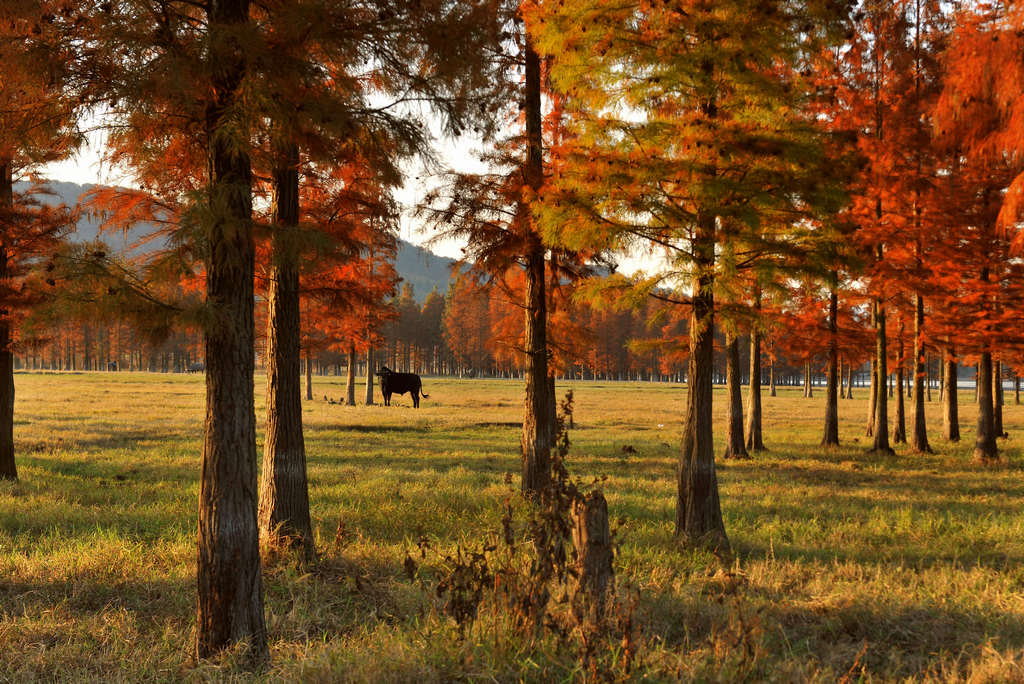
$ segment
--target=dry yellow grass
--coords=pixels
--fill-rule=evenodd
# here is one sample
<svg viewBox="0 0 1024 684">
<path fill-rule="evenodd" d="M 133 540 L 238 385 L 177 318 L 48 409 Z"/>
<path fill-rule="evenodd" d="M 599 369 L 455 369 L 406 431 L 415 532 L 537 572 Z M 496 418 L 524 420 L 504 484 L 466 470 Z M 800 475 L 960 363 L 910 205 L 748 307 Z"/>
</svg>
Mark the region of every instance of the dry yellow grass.
<svg viewBox="0 0 1024 684">
<path fill-rule="evenodd" d="M 824 393 L 804 400 L 795 389 L 765 400 L 765 436 L 769 451 L 748 462 L 720 463 L 723 512 L 737 559 L 724 570 L 707 554 L 679 549 L 671 539 L 675 464 L 686 388 L 675 385 L 573 382 L 577 408 L 570 470 L 585 479 L 602 475 L 613 518 L 621 518 L 617 577 L 638 590 L 643 651 L 631 678 L 716 680 L 847 681 L 1024 681 L 1024 464 L 1019 447 L 1024 431 L 1024 408 L 1006 406 L 1002 465 L 984 469 L 969 464 L 974 409 L 965 392 L 961 405 L 965 444 L 948 446 L 939 436 L 939 404 L 928 404 L 934 456 L 869 457 L 863 433 L 865 391 L 841 403 L 840 450 L 819 449 Z M 126 374 L 19 374 L 16 435 L 21 482 L 0 485 L 0 680 L 170 680 L 249 679 L 232 656 L 196 665 L 190 654 L 194 626 L 195 528 L 203 397 L 202 377 Z M 424 379 L 429 396 L 416 411 L 403 396 L 391 408 L 330 406 L 318 397 L 342 395 L 341 378 L 318 378 L 304 413 L 310 468 L 312 512 L 323 562 L 310 572 L 282 558 L 266 570 L 266 607 L 274 665 L 256 678 L 272 680 L 345 681 L 554 680 L 581 677 L 575 661 L 550 641 L 504 642 L 493 640 L 500 619 L 461 642 L 429 591 L 403 574 L 402 559 L 420 534 L 442 548 L 476 541 L 498 525 L 509 472 L 517 483 L 522 386 L 512 381 Z M 724 425 L 724 392 L 716 391 L 716 425 Z"/>
</svg>

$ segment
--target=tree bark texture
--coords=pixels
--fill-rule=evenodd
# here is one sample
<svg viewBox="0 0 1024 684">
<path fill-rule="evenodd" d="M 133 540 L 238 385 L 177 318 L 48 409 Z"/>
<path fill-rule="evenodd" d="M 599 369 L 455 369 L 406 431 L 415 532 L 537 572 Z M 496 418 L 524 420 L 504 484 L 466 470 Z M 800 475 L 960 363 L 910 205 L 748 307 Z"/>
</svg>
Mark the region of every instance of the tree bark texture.
<svg viewBox="0 0 1024 684">
<path fill-rule="evenodd" d="M 750 336 L 750 380 L 748 390 L 748 402 L 746 428 L 746 450 L 755 452 L 767 450 L 763 442 L 762 425 L 761 380 L 760 339 L 760 332 L 755 325 L 752 329 Z"/>
<path fill-rule="evenodd" d="M 345 405 L 350 406 L 355 406 L 355 369 L 357 356 L 354 345 L 350 343 L 347 358 L 346 393 Z"/>
<path fill-rule="evenodd" d="M 999 457 L 996 442 L 993 405 L 992 354 L 987 351 L 982 354 L 978 366 L 977 383 L 978 405 L 977 437 L 974 452 L 974 460 L 983 463 L 989 463 L 997 461 Z"/>
<path fill-rule="evenodd" d="M 374 404 L 374 375 L 375 371 L 374 354 L 372 347 L 367 349 L 366 358 L 366 378 L 365 405 L 369 406 Z"/>
<path fill-rule="evenodd" d="M 305 380 L 306 400 L 313 400 L 312 385 L 312 361 L 310 353 L 307 351 L 305 359 Z"/>
<path fill-rule="evenodd" d="M 774 359 L 769 359 L 769 396 L 773 397 L 777 396 L 776 388 L 776 384 L 775 369 Z"/>
<path fill-rule="evenodd" d="M 598 625 L 604 616 L 607 597 L 614 584 L 613 565 L 614 550 L 611 537 L 607 503 L 601 491 L 592 491 L 584 497 L 573 502 L 571 509 L 573 543 L 577 553 L 577 575 L 573 604 L 579 620 Z"/>
<path fill-rule="evenodd" d="M 904 352 L 905 348 L 904 341 L 904 325 L 901 313 L 899 319 L 897 342 L 898 342 L 896 379 L 897 397 L 896 416 L 893 427 L 892 443 L 906 443 L 906 429 L 904 391 L 904 369 L 905 359 Z"/>
<path fill-rule="evenodd" d="M 913 451 L 919 453 L 933 453 L 928 440 L 925 410 L 926 388 L 930 396 L 930 389 L 927 382 L 928 376 L 924 345 L 924 317 L 925 313 L 923 297 L 919 294 L 915 294 L 914 332 L 914 359 L 913 398 L 914 410 L 913 427 L 910 438 L 910 446 Z"/>
<path fill-rule="evenodd" d="M 276 544 L 285 543 L 300 550 L 309 561 L 316 555 L 310 520 L 307 469 L 301 410 L 299 269 L 296 243 L 299 217 L 298 180 L 298 150 L 293 145 L 284 155 L 274 174 L 273 262 L 270 277 L 267 341 L 267 409 L 266 438 L 260 482 L 259 515 L 260 534 L 265 542 Z"/>
<path fill-rule="evenodd" d="M 866 436 L 872 437 L 874 435 L 879 391 L 879 376 L 876 349 L 876 356 L 871 359 L 870 364 L 870 382 L 868 410 L 866 429 Z M 871 319 L 872 325 L 877 328 L 878 322 L 878 304 L 877 300 L 872 300 Z"/>
<path fill-rule="evenodd" d="M 549 460 L 554 430 L 550 422 L 552 411 L 548 404 L 548 354 L 546 334 L 547 313 L 545 248 L 540 239 L 532 230 L 527 237 L 525 304 L 525 407 L 521 442 L 522 464 L 522 491 L 529 495 L 537 494 L 548 485 L 550 474 Z M 525 109 L 527 141 L 526 182 L 533 190 L 540 189 L 543 179 L 540 58 L 528 39 L 525 52 Z M 521 207 L 524 212 L 529 213 L 529 207 Z"/>
<path fill-rule="evenodd" d="M 896 393 L 897 397 L 896 416 L 893 428 L 892 442 L 896 444 L 907 442 L 906 433 L 905 406 L 905 402 L 902 390 Z M 896 376 L 897 378 L 897 386 L 903 388 L 904 370 L 902 364 L 897 366 Z"/>
<path fill-rule="evenodd" d="M 994 361 L 992 378 L 993 382 L 993 422 L 994 432 L 997 438 L 1008 437 L 1003 427 L 1003 408 L 1004 402 L 1002 382 L 1002 371 L 1003 367 L 1001 361 Z"/>
<path fill-rule="evenodd" d="M 943 384 L 943 395 L 942 399 L 944 408 L 943 417 L 944 436 L 949 441 L 958 442 L 960 438 L 958 411 L 957 382 L 957 362 L 951 353 L 944 361 Z"/>
<path fill-rule="evenodd" d="M 728 334 L 726 345 L 727 362 L 726 379 L 729 401 L 725 450 L 723 458 L 749 458 L 745 445 L 743 427 L 743 415 L 741 377 L 739 354 L 739 338 L 732 334 Z"/>
<path fill-rule="evenodd" d="M 15 394 L 13 356 L 11 348 L 12 340 L 9 311 L 0 309 L 0 480 L 18 480 L 13 435 Z M 13 210 L 13 172 L 11 162 L 0 159 L 0 216 Z M 0 243 L 0 283 L 6 284 L 8 276 L 8 249 L 6 244 Z"/>
<path fill-rule="evenodd" d="M 884 304 L 879 300 L 875 299 L 876 323 L 876 376 L 875 409 L 873 429 L 874 437 L 872 452 L 894 453 L 889 443 L 888 427 L 887 398 L 885 390 L 888 373 L 887 367 L 886 332 L 886 316 Z"/>
<path fill-rule="evenodd" d="M 686 544 L 707 546 L 721 553 L 729 552 L 729 544 L 722 518 L 714 457 L 712 410 L 714 363 L 714 280 L 715 216 L 703 215 L 698 218 L 697 232 L 693 244 L 695 273 L 693 281 L 691 314 L 689 324 L 688 394 L 683 443 L 678 472 L 676 519 L 676 536 Z"/>
<path fill-rule="evenodd" d="M 838 427 L 838 400 L 840 391 L 839 374 L 838 327 L 838 295 L 834 286 L 830 291 L 829 310 L 829 338 L 826 399 L 824 433 L 821 446 L 839 446 Z M 833 284 L 836 278 L 833 274 Z"/>
<path fill-rule="evenodd" d="M 252 179 L 247 140 L 237 140 L 237 130 L 245 125 L 235 120 L 240 88 L 247 68 L 242 48 L 232 33 L 249 21 L 249 0 L 223 0 L 210 4 L 209 65 L 212 71 L 211 98 L 206 110 L 211 213 L 207 229 L 207 299 L 209 320 L 205 333 L 206 381 L 206 412 L 199 498 L 197 573 L 197 658 L 207 658 L 228 647 L 244 643 L 247 663 L 255 667 L 269 659 L 264 613 L 256 502 L 257 485 L 253 378 L 254 368 L 254 245 L 251 215 Z"/>
<path fill-rule="evenodd" d="M 810 360 L 804 362 L 804 398 L 813 398 L 812 375 L 812 366 Z"/>
</svg>

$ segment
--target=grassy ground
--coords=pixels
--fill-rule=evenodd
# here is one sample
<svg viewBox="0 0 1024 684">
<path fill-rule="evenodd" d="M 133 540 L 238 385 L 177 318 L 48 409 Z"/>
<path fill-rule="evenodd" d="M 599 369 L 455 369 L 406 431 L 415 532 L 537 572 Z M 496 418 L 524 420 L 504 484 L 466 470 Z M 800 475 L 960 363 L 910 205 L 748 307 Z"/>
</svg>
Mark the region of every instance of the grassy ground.
<svg viewBox="0 0 1024 684">
<path fill-rule="evenodd" d="M 1024 408 L 1006 406 L 1002 464 L 987 469 L 969 464 L 975 413 L 968 393 L 960 396 L 965 443 L 950 446 L 940 438 L 938 402 L 928 404 L 930 436 L 938 454 L 880 458 L 865 454 L 866 389 L 841 403 L 840 450 L 819 449 L 824 393 L 805 400 L 796 389 L 765 400 L 765 438 L 770 451 L 745 462 L 719 463 L 722 509 L 737 559 L 725 567 L 705 553 L 680 550 L 672 541 L 674 477 L 685 388 L 668 385 L 575 382 L 576 418 L 569 468 L 585 479 L 602 475 L 613 518 L 620 518 L 617 582 L 634 589 L 639 640 L 629 678 L 719 680 L 1024 681 Z M 248 679 L 231 653 L 218 662 L 193 663 L 196 498 L 204 395 L 201 376 L 122 374 L 17 374 L 17 441 L 20 482 L 0 484 L 0 680 L 171 680 Z M 322 378 L 304 409 L 314 523 L 322 558 L 318 568 L 300 569 L 283 557 L 265 569 L 267 618 L 274 664 L 260 679 L 317 681 L 567 680 L 582 676 L 573 658 L 550 639 L 504 638 L 498 615 L 461 638 L 424 583 L 407 579 L 401 563 L 422 534 L 442 550 L 477 541 L 500 527 L 501 503 L 518 482 L 519 382 L 425 379 L 429 396 L 417 412 L 403 396 L 391 408 L 330 406 L 319 397 L 342 395 L 342 379 Z M 724 425 L 723 391 L 716 389 L 716 425 Z"/>
</svg>

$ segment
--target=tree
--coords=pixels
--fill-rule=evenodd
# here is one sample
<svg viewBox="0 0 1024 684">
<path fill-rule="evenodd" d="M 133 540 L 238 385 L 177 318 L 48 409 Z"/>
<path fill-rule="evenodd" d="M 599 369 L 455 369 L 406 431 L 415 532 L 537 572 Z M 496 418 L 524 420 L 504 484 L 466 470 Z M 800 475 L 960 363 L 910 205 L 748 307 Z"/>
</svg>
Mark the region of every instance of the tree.
<svg viewBox="0 0 1024 684">
<path fill-rule="evenodd" d="M 75 124 L 75 103 L 77 95 L 65 62 L 70 56 L 69 30 L 73 28 L 74 18 L 57 12 L 53 3 L 42 1 L 0 5 L 0 62 L 3 66 L 3 77 L 0 81 L 0 479 L 17 480 L 13 432 L 14 418 L 14 352 L 18 322 L 38 295 L 31 287 L 27 277 L 34 261 L 55 252 L 62 234 L 73 224 L 73 216 L 63 208 L 43 207 L 32 197 L 45 189 L 35 185 L 26 192 L 15 192 L 14 182 L 30 176 L 39 165 L 65 157 L 72 151 L 79 139 Z"/>
<path fill-rule="evenodd" d="M 689 288 L 669 287 L 690 311 L 689 391 L 678 482 L 676 532 L 679 539 L 724 550 L 729 546 L 720 511 L 713 450 L 711 418 L 715 290 L 730 278 L 715 257 L 720 246 L 789 241 L 797 231 L 797 218 L 830 194 L 830 185 L 821 183 L 821 130 L 801 114 L 809 93 L 809 82 L 799 71 L 824 36 L 807 30 L 812 19 L 835 20 L 828 12 L 813 16 L 814 6 L 768 3 L 753 8 L 747 3 L 688 3 L 683 7 L 636 3 L 612 6 L 594 1 L 567 4 L 535 3 L 526 16 L 541 49 L 555 55 L 552 76 L 556 89 L 565 94 L 570 136 L 553 153 L 553 178 L 543 205 L 544 224 L 553 241 L 567 245 L 619 248 L 642 241 L 664 251 L 670 266 L 657 278 L 645 280 L 650 291 L 687 276 Z M 785 227 L 777 232 L 763 229 L 767 226 Z"/>
</svg>

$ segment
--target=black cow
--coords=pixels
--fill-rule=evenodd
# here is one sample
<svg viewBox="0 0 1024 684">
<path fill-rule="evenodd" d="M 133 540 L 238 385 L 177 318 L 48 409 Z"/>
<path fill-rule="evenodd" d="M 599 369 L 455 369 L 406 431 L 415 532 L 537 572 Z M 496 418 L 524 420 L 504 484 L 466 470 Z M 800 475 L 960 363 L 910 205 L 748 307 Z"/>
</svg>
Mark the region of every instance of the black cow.
<svg viewBox="0 0 1024 684">
<path fill-rule="evenodd" d="M 417 374 L 395 372 L 384 366 L 375 374 L 380 376 L 381 389 L 385 406 L 389 406 L 392 394 L 402 394 L 409 392 L 412 398 L 414 407 L 419 408 L 419 394 L 426 398 L 430 398 L 422 390 L 422 380 Z"/>
</svg>

